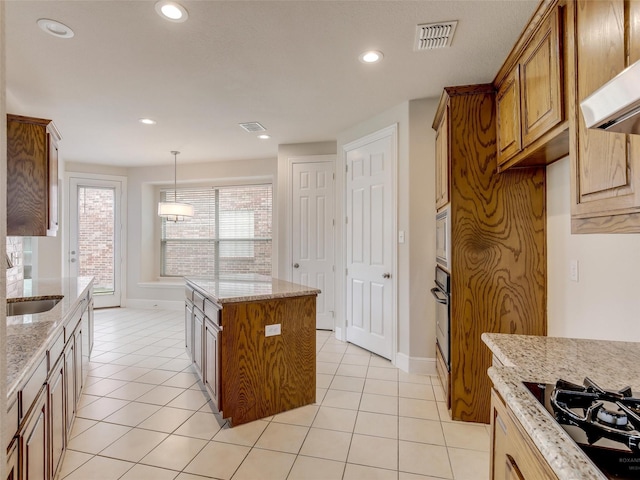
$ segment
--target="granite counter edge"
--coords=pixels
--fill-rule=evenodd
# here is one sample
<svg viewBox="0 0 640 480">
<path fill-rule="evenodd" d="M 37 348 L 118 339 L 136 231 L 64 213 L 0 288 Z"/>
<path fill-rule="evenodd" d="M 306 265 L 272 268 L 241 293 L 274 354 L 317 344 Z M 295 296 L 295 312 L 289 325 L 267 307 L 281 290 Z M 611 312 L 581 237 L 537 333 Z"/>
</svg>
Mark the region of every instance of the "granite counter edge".
<svg viewBox="0 0 640 480">
<path fill-rule="evenodd" d="M 19 387 L 27 381 L 33 372 L 34 369 L 46 353 L 47 350 L 64 327 L 65 321 L 69 314 L 73 313 L 82 300 L 93 286 L 94 281 L 92 279 L 78 295 L 63 314 L 59 321 L 48 333 L 45 339 L 42 340 L 37 350 L 33 353 L 22 367 L 11 383 L 7 385 L 7 393 L 8 405 L 11 405 L 12 397 L 17 394 Z M 10 358 L 8 354 L 6 360 L 8 365 L 12 362 L 18 361 Z"/>
</svg>

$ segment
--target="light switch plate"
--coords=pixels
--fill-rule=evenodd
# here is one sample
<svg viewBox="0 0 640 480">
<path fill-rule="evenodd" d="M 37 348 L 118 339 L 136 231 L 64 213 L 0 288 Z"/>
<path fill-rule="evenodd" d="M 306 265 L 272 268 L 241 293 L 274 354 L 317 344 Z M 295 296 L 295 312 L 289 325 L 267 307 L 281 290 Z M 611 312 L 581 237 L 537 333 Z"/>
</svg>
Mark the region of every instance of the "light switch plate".
<svg viewBox="0 0 640 480">
<path fill-rule="evenodd" d="M 273 324 L 271 325 L 267 325 L 265 329 L 265 336 L 267 337 L 271 336 L 280 335 L 281 333 L 281 324 Z"/>
<path fill-rule="evenodd" d="M 579 280 L 579 265 L 578 260 L 571 260 L 570 263 L 570 274 L 569 276 L 571 281 L 576 282 L 580 281 Z"/>
</svg>

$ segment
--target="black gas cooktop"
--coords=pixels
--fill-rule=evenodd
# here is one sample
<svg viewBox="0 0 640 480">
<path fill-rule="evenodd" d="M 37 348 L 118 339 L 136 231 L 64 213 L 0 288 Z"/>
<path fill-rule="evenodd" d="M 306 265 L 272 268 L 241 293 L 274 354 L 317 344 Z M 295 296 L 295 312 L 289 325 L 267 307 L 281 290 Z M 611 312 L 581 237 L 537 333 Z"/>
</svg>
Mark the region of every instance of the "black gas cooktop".
<svg viewBox="0 0 640 480">
<path fill-rule="evenodd" d="M 559 379 L 555 384 L 523 383 L 544 406 L 597 467 L 610 479 L 640 479 L 640 399 L 634 398 L 629 387 L 618 391 L 604 390 L 586 377 L 582 386 Z"/>
</svg>

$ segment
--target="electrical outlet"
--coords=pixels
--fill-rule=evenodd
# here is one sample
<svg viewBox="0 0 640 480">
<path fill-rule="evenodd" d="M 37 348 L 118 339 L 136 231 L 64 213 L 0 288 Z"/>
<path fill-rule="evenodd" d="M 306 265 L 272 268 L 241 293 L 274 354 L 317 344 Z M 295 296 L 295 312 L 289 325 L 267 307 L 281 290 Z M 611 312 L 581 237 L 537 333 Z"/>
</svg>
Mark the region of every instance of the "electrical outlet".
<svg viewBox="0 0 640 480">
<path fill-rule="evenodd" d="M 569 277 L 571 281 L 578 282 L 579 280 L 579 264 L 578 260 L 571 260 L 570 263 L 570 275 Z"/>
<path fill-rule="evenodd" d="M 267 325 L 265 329 L 265 337 L 273 336 L 282 334 L 281 333 L 281 324 L 274 324 L 270 325 Z"/>
</svg>

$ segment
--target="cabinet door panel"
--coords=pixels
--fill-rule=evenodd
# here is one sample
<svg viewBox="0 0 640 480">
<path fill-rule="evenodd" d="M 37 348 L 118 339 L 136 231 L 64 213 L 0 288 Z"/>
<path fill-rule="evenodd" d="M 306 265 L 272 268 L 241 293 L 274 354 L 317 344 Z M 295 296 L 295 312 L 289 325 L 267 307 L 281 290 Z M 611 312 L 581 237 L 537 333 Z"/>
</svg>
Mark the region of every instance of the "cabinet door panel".
<svg viewBox="0 0 640 480">
<path fill-rule="evenodd" d="M 78 328 L 75 334 L 75 345 L 74 349 L 75 359 L 74 369 L 75 379 L 75 404 L 78 404 L 83 386 L 84 377 L 83 372 L 83 347 L 84 349 L 83 340 L 83 332 L 82 328 Z"/>
<path fill-rule="evenodd" d="M 185 349 L 193 362 L 194 357 L 193 350 L 193 337 L 194 325 L 193 310 L 188 302 L 185 306 Z"/>
<path fill-rule="evenodd" d="M 437 210 L 449 203 L 449 152 L 448 148 L 449 124 L 449 111 L 447 106 L 444 112 L 443 117 L 436 133 L 436 208 Z"/>
<path fill-rule="evenodd" d="M 578 58 L 577 63 L 577 104 L 625 68 L 625 41 L 624 2 L 620 0 L 595 2 L 582 0 L 577 3 L 577 28 L 576 37 Z M 582 116 L 578 109 L 578 203 L 608 199 L 612 199 L 608 208 L 605 204 L 595 209 L 616 208 L 625 208 L 625 197 L 631 193 L 629 165 L 629 153 L 625 134 L 587 130 Z"/>
<path fill-rule="evenodd" d="M 219 402 L 220 396 L 219 388 L 220 384 L 219 375 L 219 357 L 220 353 L 219 348 L 220 343 L 219 338 L 220 332 L 217 326 L 213 324 L 209 319 L 205 319 L 205 326 L 205 385 L 210 394 L 212 400 L 218 409 L 221 410 Z"/>
<path fill-rule="evenodd" d="M 20 433 L 22 472 L 21 476 L 23 480 L 47 480 L 49 477 L 49 447 L 47 423 L 47 388 L 44 387 L 37 399 L 26 423 Z"/>
<path fill-rule="evenodd" d="M 56 474 L 61 463 L 65 446 L 66 427 L 64 389 L 64 361 L 60 358 L 50 378 L 48 387 L 49 391 L 49 411 L 51 435 L 51 466 L 52 478 Z"/>
<path fill-rule="evenodd" d="M 14 441 L 9 447 L 7 451 L 6 477 L 6 480 L 20 480 L 18 475 L 19 469 L 18 465 L 19 465 L 18 447 L 17 446 L 18 442 Z"/>
<path fill-rule="evenodd" d="M 525 50 L 520 66 L 520 76 L 522 115 L 522 143 L 525 148 L 550 129 L 562 121 L 564 117 L 563 112 L 561 65 L 562 53 L 560 49 L 560 20 L 557 8 L 550 14 L 531 41 L 531 45 Z"/>
<path fill-rule="evenodd" d="M 194 363 L 199 371 L 202 372 L 203 366 L 203 339 L 204 319 L 203 315 L 198 309 L 194 308 L 194 324 L 193 347 L 193 359 Z"/>
<path fill-rule="evenodd" d="M 520 127 L 520 104 L 519 65 L 512 72 L 504 81 L 501 85 L 496 97 L 497 113 L 498 164 L 503 164 L 512 156 L 520 151 L 522 147 Z"/>
<path fill-rule="evenodd" d="M 65 350 L 64 355 L 65 396 L 66 420 L 65 425 L 66 435 L 69 436 L 72 425 L 72 421 L 75 416 L 76 410 L 76 398 L 75 358 L 75 343 L 74 338 L 71 338 Z"/>
</svg>

